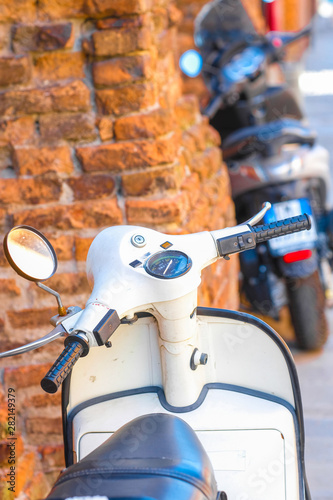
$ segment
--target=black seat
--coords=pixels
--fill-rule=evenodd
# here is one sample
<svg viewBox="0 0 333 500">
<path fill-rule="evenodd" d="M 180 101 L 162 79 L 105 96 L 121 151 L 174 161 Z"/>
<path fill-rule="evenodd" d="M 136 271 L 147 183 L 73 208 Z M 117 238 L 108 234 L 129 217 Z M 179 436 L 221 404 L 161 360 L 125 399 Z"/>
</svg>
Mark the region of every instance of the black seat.
<svg viewBox="0 0 333 500">
<path fill-rule="evenodd" d="M 302 125 L 298 120 L 290 119 L 280 119 L 261 125 L 245 127 L 232 133 L 225 138 L 222 145 L 224 159 L 227 160 L 243 158 L 254 152 L 260 152 L 265 156 L 272 156 L 278 153 L 282 145 L 292 143 L 313 145 L 316 138 L 316 134 L 308 128 Z"/>
<path fill-rule="evenodd" d="M 191 427 L 178 417 L 164 414 L 153 414 L 140 417 L 125 425 L 97 449 L 62 473 L 47 499 L 51 500 L 90 496 L 105 496 L 109 499 L 154 500 L 215 500 L 217 495 L 216 484 L 212 467 L 207 455 Z"/>
</svg>

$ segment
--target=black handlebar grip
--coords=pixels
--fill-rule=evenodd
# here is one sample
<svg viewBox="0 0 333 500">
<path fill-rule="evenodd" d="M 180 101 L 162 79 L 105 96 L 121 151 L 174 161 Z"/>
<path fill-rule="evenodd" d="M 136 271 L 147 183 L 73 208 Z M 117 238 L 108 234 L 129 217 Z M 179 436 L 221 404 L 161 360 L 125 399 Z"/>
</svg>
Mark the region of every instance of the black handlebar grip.
<svg viewBox="0 0 333 500">
<path fill-rule="evenodd" d="M 252 229 L 255 234 L 256 243 L 261 243 L 273 238 L 297 232 L 304 230 L 309 230 L 311 227 L 311 220 L 308 214 L 304 214 L 302 215 L 289 218 L 263 225 L 255 226 Z"/>
<path fill-rule="evenodd" d="M 48 393 L 55 393 L 64 380 L 70 372 L 77 361 L 80 357 L 84 350 L 83 346 L 80 342 L 74 341 L 65 347 L 65 348 L 44 378 L 43 378 L 41 382 L 41 386 L 44 391 Z"/>
</svg>

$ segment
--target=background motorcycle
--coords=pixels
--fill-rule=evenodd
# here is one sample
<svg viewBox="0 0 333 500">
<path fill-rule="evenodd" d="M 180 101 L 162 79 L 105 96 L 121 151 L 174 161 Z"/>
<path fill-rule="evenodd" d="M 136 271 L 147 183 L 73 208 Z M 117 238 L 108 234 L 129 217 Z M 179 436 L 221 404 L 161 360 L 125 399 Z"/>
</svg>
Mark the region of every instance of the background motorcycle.
<svg viewBox="0 0 333 500">
<path fill-rule="evenodd" d="M 210 101 L 204 112 L 221 136 L 224 159 L 228 165 L 237 220 L 245 220 L 268 198 L 274 205 L 264 220 L 268 222 L 304 211 L 312 215 L 313 227 L 310 233 L 305 235 L 293 235 L 260 245 L 252 251 L 240 255 L 242 278 L 242 291 L 253 309 L 278 320 L 281 308 L 288 303 L 297 340 L 300 347 L 306 349 L 317 349 L 325 343 L 328 333 L 325 312 L 325 295 L 331 297 L 331 269 L 329 264 L 332 254 L 329 244 L 330 233 L 328 219 L 327 194 L 330 183 L 328 152 L 315 142 L 315 134 L 303 124 L 303 115 L 298 103 L 289 88 L 285 86 L 269 86 L 267 72 L 269 65 L 283 59 L 285 46 L 309 34 L 309 27 L 298 33 L 271 32 L 264 36 L 257 34 L 240 0 L 219 0 L 208 3 L 197 16 L 195 23 L 195 42 L 200 52 L 188 51 L 181 57 L 180 66 L 184 73 L 190 76 L 202 75 L 211 95 Z"/>
<path fill-rule="evenodd" d="M 257 216 L 239 226 L 208 232 L 177 236 L 167 235 L 145 228 L 129 226 L 116 226 L 102 231 L 91 244 L 87 260 L 87 271 L 93 290 L 84 310 L 76 308 L 64 308 L 58 295 L 59 315 L 53 318 L 54 330 L 43 338 L 0 355 L 4 357 L 23 353 L 41 346 L 61 336 L 65 337 L 65 349 L 42 381 L 42 388 L 52 394 L 64 381 L 62 399 L 66 464 L 70 466 L 60 477 L 48 498 L 57 499 L 89 497 L 168 500 L 175 498 L 193 500 L 237 499 L 266 500 L 310 500 L 304 465 L 304 430 L 301 398 L 295 365 L 288 349 L 279 336 L 262 321 L 243 313 L 197 307 L 197 289 L 202 269 L 218 259 L 253 248 L 261 242 L 310 227 L 310 218 L 306 215 L 254 227 L 271 205 L 267 203 Z M 44 236 L 32 228 L 20 226 L 9 231 L 4 242 L 5 254 L 16 272 L 50 291 L 42 282 L 53 275 L 57 266 L 54 250 Z"/>
</svg>

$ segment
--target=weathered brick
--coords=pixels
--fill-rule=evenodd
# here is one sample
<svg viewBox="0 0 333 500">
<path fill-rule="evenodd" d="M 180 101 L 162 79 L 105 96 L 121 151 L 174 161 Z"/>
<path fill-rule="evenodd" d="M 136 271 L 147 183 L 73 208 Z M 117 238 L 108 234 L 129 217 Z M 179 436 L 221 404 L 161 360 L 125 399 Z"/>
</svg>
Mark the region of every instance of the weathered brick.
<svg viewBox="0 0 333 500">
<path fill-rule="evenodd" d="M 12 149 L 9 143 L 4 145 L 0 145 L 0 170 L 6 169 L 7 167 L 11 167 L 13 162 L 12 161 Z"/>
<path fill-rule="evenodd" d="M 56 314 L 57 310 L 56 306 L 53 308 L 27 309 L 16 311 L 11 310 L 6 312 L 10 323 L 13 328 L 22 329 L 37 328 L 41 325 L 49 325 L 50 318 Z"/>
<path fill-rule="evenodd" d="M 204 119 L 184 131 L 183 134 L 183 138 L 182 142 L 185 150 L 190 153 L 193 154 L 199 151 L 203 151 L 207 148 L 220 145 L 221 140 L 219 135 L 216 130 L 211 127 Z"/>
<path fill-rule="evenodd" d="M 73 229 L 81 229 L 89 227 L 93 228 L 121 224 L 122 222 L 122 214 L 120 208 L 118 207 L 116 199 L 108 199 L 84 202 L 77 202 L 71 205 L 58 205 L 51 208 L 39 208 L 32 210 L 26 210 L 13 214 L 13 221 L 15 225 L 22 224 L 31 225 L 43 229 L 53 227 L 64 230 Z"/>
<path fill-rule="evenodd" d="M 90 140 L 92 141 L 97 138 L 97 132 L 95 126 L 95 119 L 93 114 L 86 114 L 78 113 L 80 114 L 57 113 L 58 114 L 46 115 L 41 116 L 39 121 L 40 125 L 40 132 L 42 139 L 46 142 L 56 142 L 61 139 L 76 141 Z"/>
<path fill-rule="evenodd" d="M 48 285 L 53 289 L 58 291 L 61 295 L 65 295 L 88 294 L 90 291 L 90 287 L 88 286 L 87 277 L 85 272 L 76 273 L 60 273 L 55 275 L 48 280 Z M 44 290 L 38 290 L 38 294 L 45 294 Z M 35 291 L 35 284 L 30 285 Z"/>
<path fill-rule="evenodd" d="M 169 19 L 167 10 L 164 6 L 162 7 L 156 6 L 153 11 L 152 14 L 152 22 L 154 27 L 154 31 L 158 33 L 160 33 L 166 30 L 168 30 L 169 26 Z"/>
<path fill-rule="evenodd" d="M 222 162 L 221 151 L 217 148 L 213 147 L 195 156 L 192 161 L 191 166 L 192 171 L 197 172 L 201 180 L 208 178 L 222 168 Z"/>
<path fill-rule="evenodd" d="M 170 3 L 167 8 L 168 10 L 168 14 L 169 26 L 179 25 L 183 19 L 183 15 L 182 11 L 178 8 L 174 4 Z"/>
<path fill-rule="evenodd" d="M 96 18 L 110 16 L 120 17 L 128 15 L 141 14 L 151 7 L 151 0 L 114 0 L 111 2 L 107 0 L 77 0 L 74 2 L 71 0 L 55 0 L 51 2 L 48 0 L 39 0 L 38 7 L 39 17 L 44 20 L 70 18 L 88 17 Z"/>
<path fill-rule="evenodd" d="M 108 141 L 113 138 L 113 119 L 109 117 L 102 117 L 97 119 L 97 125 L 99 132 L 100 137 L 102 141 Z"/>
<path fill-rule="evenodd" d="M 114 129 L 115 135 L 118 140 L 135 139 L 142 137 L 143 138 L 151 138 L 166 134 L 175 129 L 175 122 L 173 114 L 169 111 L 164 109 L 159 109 L 148 113 L 135 114 L 117 119 L 115 122 Z"/>
<path fill-rule="evenodd" d="M 13 297 L 21 295 L 21 291 L 19 287 L 17 285 L 15 280 L 13 279 L 6 279 L 2 278 L 4 279 L 0 279 L 0 293 L 4 294 L 10 297 Z"/>
<path fill-rule="evenodd" d="M 156 44 L 158 56 L 161 63 L 165 57 L 172 58 L 172 64 L 174 68 L 174 57 L 172 57 L 172 50 L 176 50 L 177 47 L 176 42 L 176 32 L 173 28 L 168 30 L 164 30 L 160 33 L 158 35 L 156 40 Z"/>
<path fill-rule="evenodd" d="M 9 267 L 9 265 L 4 253 L 3 247 L 1 244 L 0 249 L 0 266 L 3 267 Z"/>
<path fill-rule="evenodd" d="M 15 21 L 25 22 L 32 21 L 36 20 L 36 4 L 35 0 L 18 0 L 14 2 L 11 0 L 2 0 L 0 3 L 0 22 Z"/>
<path fill-rule="evenodd" d="M 74 200 L 102 199 L 103 198 L 109 197 L 114 194 L 115 182 L 113 178 L 109 175 L 84 175 L 79 177 L 72 177 L 66 181 L 72 190 L 74 195 Z"/>
<path fill-rule="evenodd" d="M 69 235 L 61 235 L 59 236 L 55 235 L 53 230 L 52 234 L 46 234 L 46 236 L 49 240 L 53 247 L 57 256 L 57 260 L 64 261 L 72 260 L 74 255 L 74 249 L 73 251 L 74 243 L 74 237 Z"/>
<path fill-rule="evenodd" d="M 100 30 L 111 29 L 136 28 L 144 26 L 145 22 L 145 16 L 136 16 L 134 17 L 128 17 L 120 18 L 112 17 L 101 19 L 96 22 L 96 27 Z"/>
<path fill-rule="evenodd" d="M 25 388 L 33 386 L 39 386 L 41 380 L 49 370 L 52 365 L 48 363 L 43 363 L 45 364 L 27 365 L 11 368 L 4 368 L 4 383 L 6 387 L 12 387 L 16 390 L 18 388 Z"/>
<path fill-rule="evenodd" d="M 45 179 L 38 178 L 22 179 L 8 178 L 10 179 L 0 179 L 0 204 L 4 205 L 9 204 L 38 204 L 58 201 L 61 195 L 62 185 L 58 179 L 43 178 Z"/>
<path fill-rule="evenodd" d="M 38 148 L 34 147 L 26 148 L 17 148 L 14 152 L 14 165 L 16 172 L 20 175 L 38 175 L 52 172 L 59 173 L 65 173 L 70 174 L 73 170 L 73 164 L 71 158 L 70 150 L 68 146 L 62 146 L 51 148 L 46 147 Z"/>
<path fill-rule="evenodd" d="M 8 219 L 8 212 L 6 208 L 0 208 L 0 231 L 4 231 L 7 230 L 8 224 L 7 217 Z M 1 251 L 0 253 L 0 266 L 1 264 Z"/>
<path fill-rule="evenodd" d="M 7 86 L 20 83 L 26 82 L 29 80 L 31 71 L 30 70 L 30 65 L 29 60 L 27 56 L 18 56 L 16 57 L 6 57 L 0 58 L 0 86 Z"/>
<path fill-rule="evenodd" d="M 57 392 L 59 393 L 53 394 L 48 394 L 44 392 L 43 392 L 29 396 L 24 400 L 24 406 L 33 408 L 39 408 L 49 406 L 56 406 L 59 408 L 61 404 L 61 391 Z"/>
<path fill-rule="evenodd" d="M 153 106 L 156 102 L 156 98 L 154 85 L 151 83 L 141 83 L 143 84 L 128 85 L 112 89 L 106 89 L 96 90 L 96 103 L 99 114 L 107 115 L 111 114 L 120 115 L 138 111 Z M 0 97 L 0 111 L 1 109 L 1 95 Z"/>
<path fill-rule="evenodd" d="M 0 113 L 4 116 L 19 116 L 27 114 L 45 113 L 52 112 L 72 112 L 87 111 L 90 107 L 90 92 L 87 86 L 80 80 L 76 80 L 63 85 L 57 85 L 36 89 L 14 90 L 7 91 L 0 94 Z"/>
<path fill-rule="evenodd" d="M 74 2 L 70 0 L 55 0 L 51 2 L 48 0 L 40 0 L 38 3 L 38 18 L 43 21 L 58 20 L 58 19 L 75 18 L 85 17 L 85 0 L 77 0 Z"/>
<path fill-rule="evenodd" d="M 188 197 L 191 209 L 193 209 L 196 205 L 201 195 L 201 185 L 199 176 L 197 173 L 193 173 L 185 177 L 183 182 L 181 186 L 181 190 L 184 192 L 188 193 Z"/>
<path fill-rule="evenodd" d="M 97 31 L 92 34 L 92 43 L 93 53 L 97 56 L 104 57 L 120 55 L 141 50 L 146 50 L 150 47 L 151 41 L 151 31 L 147 28 L 123 28 L 115 30 L 114 29 Z"/>
<path fill-rule="evenodd" d="M 16 495 L 18 495 L 22 492 L 24 487 L 32 477 L 34 473 L 34 470 L 36 459 L 34 452 L 30 451 L 32 452 L 25 453 L 18 461 L 16 468 L 15 492 Z"/>
<path fill-rule="evenodd" d="M 53 434 L 62 434 L 62 421 L 60 416 L 58 417 L 50 418 L 46 417 L 40 418 L 42 417 L 32 417 L 26 419 L 26 428 L 28 434 L 46 435 Z M 42 443 L 45 439 L 45 436 L 42 441 Z"/>
<path fill-rule="evenodd" d="M 14 27 L 13 34 L 13 48 L 16 53 L 20 53 L 30 51 L 48 51 L 66 48 L 72 48 L 74 43 L 73 28 L 72 23 L 59 23 L 57 24 L 33 25 L 18 25 Z"/>
<path fill-rule="evenodd" d="M 96 62 L 92 65 L 92 71 L 94 83 L 96 87 L 112 86 L 130 82 L 134 82 L 139 80 L 152 78 L 153 74 L 153 69 L 155 64 L 151 54 L 143 54 L 124 57 L 119 57 Z"/>
<path fill-rule="evenodd" d="M 177 121 L 181 128 L 186 129 L 191 126 L 195 124 L 198 120 L 200 116 L 199 104 L 196 96 L 192 95 L 186 95 L 182 96 L 176 104 L 175 108 L 175 112 L 177 119 Z"/>
<path fill-rule="evenodd" d="M 38 451 L 42 458 L 43 463 L 45 463 L 48 469 L 55 467 L 64 467 L 64 450 L 62 445 L 43 445 L 38 447 Z M 51 398 L 58 399 L 56 394 L 51 396 Z M 59 397 L 61 394 L 59 391 Z M 60 402 L 59 405 L 60 407 Z"/>
<path fill-rule="evenodd" d="M 143 196 L 159 192 L 163 192 L 169 190 L 178 190 L 180 186 L 184 173 L 183 168 L 178 165 L 171 166 L 155 168 L 132 174 L 124 174 L 122 177 L 122 188 L 125 196 Z"/>
<path fill-rule="evenodd" d="M 11 33 L 11 25 L 9 24 L 0 24 L 0 50 L 4 50 L 4 52 L 8 52 L 6 51 L 9 50 L 10 45 Z M 0 8 L 1 10 L 1 5 Z"/>
<path fill-rule="evenodd" d="M 77 261 L 86 261 L 88 251 L 90 247 L 93 240 L 93 238 L 76 237 L 75 240 L 75 257 Z"/>
<path fill-rule="evenodd" d="M 160 138 L 155 141 L 147 140 L 141 140 L 129 142 L 125 142 L 77 148 L 77 155 L 82 164 L 84 172 L 107 170 L 113 172 L 118 172 L 135 168 L 142 168 L 148 166 L 156 166 L 154 165 L 173 163 L 177 156 L 179 145 L 179 138 L 175 133 L 172 137 Z"/>
<path fill-rule="evenodd" d="M 50 485 L 44 473 L 40 471 L 41 472 L 35 472 L 32 478 L 29 482 L 25 488 L 25 493 L 26 497 L 30 500 L 38 500 L 46 497 L 50 490 Z"/>
<path fill-rule="evenodd" d="M 139 14 L 146 11 L 152 7 L 152 0 L 113 0 L 112 3 L 108 0 L 86 0 L 85 5 L 85 10 L 88 15 L 93 16 L 104 17 L 108 16 L 121 17 L 127 15 Z"/>
<path fill-rule="evenodd" d="M 49 52 L 35 57 L 33 72 L 35 78 L 40 81 L 56 81 L 65 79 L 76 78 L 80 79 L 85 77 L 84 68 L 84 64 L 85 60 L 82 52 Z"/>
<path fill-rule="evenodd" d="M 9 452 L 8 445 L 9 443 L 8 438 L 11 436 L 8 436 L 6 440 L 1 440 L 0 443 L 0 468 L 4 468 L 8 467 L 8 458 Z M 17 458 L 22 456 L 24 451 L 24 445 L 23 441 L 22 436 L 18 435 L 16 435 L 15 450 L 15 454 Z M 6 413 L 6 421 L 8 418 L 8 411 L 6 407 L 7 412 Z"/>
<path fill-rule="evenodd" d="M 186 209 L 186 198 L 181 194 L 172 198 L 170 197 L 159 199 L 146 199 L 126 200 L 126 211 L 129 224 L 160 224 L 173 223 L 180 224 L 186 217 L 187 210 Z"/>
<path fill-rule="evenodd" d="M 21 145 L 31 143 L 36 139 L 35 125 L 35 121 L 33 117 L 23 117 L 19 118 L 16 118 L 0 121 L 0 143 L 11 143 L 15 145 Z"/>
</svg>

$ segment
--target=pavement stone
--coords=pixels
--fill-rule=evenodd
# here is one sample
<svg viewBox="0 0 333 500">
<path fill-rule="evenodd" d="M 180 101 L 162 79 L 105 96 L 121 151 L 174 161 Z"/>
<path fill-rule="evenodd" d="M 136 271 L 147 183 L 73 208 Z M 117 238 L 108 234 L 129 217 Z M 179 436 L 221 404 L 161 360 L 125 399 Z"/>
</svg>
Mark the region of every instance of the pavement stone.
<svg viewBox="0 0 333 500">
<path fill-rule="evenodd" d="M 333 309 L 326 311 L 330 327 L 330 336 L 326 345 L 320 353 L 302 353 L 296 350 L 293 351 L 297 367 L 302 392 L 305 424 L 305 459 L 307 475 L 311 493 L 313 500 L 333 500 L 333 479 L 332 475 L 333 467 Z M 318 133 L 318 142 L 329 150 L 331 174 L 333 171 L 333 87 L 332 95 L 310 96 L 303 96 L 305 112 L 310 124 Z M 333 19 L 324 19 L 317 16 L 314 23 L 314 35 L 306 56 L 304 67 L 305 71 L 312 71 L 333 70 Z"/>
</svg>

